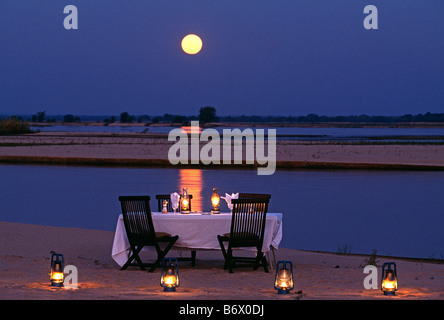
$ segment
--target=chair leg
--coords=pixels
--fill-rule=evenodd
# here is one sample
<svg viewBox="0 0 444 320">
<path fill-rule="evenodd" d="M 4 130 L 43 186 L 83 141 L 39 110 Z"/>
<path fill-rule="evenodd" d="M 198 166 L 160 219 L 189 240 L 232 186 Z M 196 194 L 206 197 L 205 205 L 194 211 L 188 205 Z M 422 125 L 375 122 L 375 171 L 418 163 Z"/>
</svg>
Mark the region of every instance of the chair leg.
<svg viewBox="0 0 444 320">
<path fill-rule="evenodd" d="M 121 271 L 122 270 L 128 269 L 126 268 L 131 265 L 134 258 L 141 269 L 141 270 L 145 270 L 145 269 L 141 260 L 138 254 L 142 250 L 143 246 L 142 246 L 135 248 L 131 248 L 132 253 L 125 264 L 121 267 Z"/>
<path fill-rule="evenodd" d="M 158 259 L 156 260 L 148 271 L 152 273 L 153 271 L 154 273 L 155 268 L 161 265 L 163 258 L 167 255 L 169 251 L 173 246 L 176 241 L 177 241 L 178 237 L 179 236 L 174 236 L 170 241 L 167 246 L 164 250 L 161 250 L 159 246 L 157 244 L 156 246 L 156 250 L 158 255 Z"/>
<path fill-rule="evenodd" d="M 259 250 L 257 252 L 256 260 L 255 258 L 253 270 L 257 270 L 261 265 L 263 267 L 266 273 L 268 273 L 269 272 L 268 267 L 268 263 L 265 255 Z"/>
<path fill-rule="evenodd" d="M 262 260 L 260 255 L 262 254 L 258 251 L 257 256 L 256 254 L 256 258 L 253 264 L 253 270 L 257 270 L 259 267 Z"/>
<path fill-rule="evenodd" d="M 224 242 L 222 237 L 218 235 L 217 237 L 219 242 L 224 259 L 224 270 L 226 270 L 228 266 L 227 263 L 227 253 L 225 249 L 224 243 L 222 242 Z"/>
<path fill-rule="evenodd" d="M 148 271 L 148 272 L 153 273 L 156 267 L 159 267 L 161 265 L 162 261 L 165 256 L 165 254 L 160 254 L 162 255 L 158 255 L 158 259 L 153 263 Z"/>
<path fill-rule="evenodd" d="M 269 272 L 268 267 L 268 263 L 266 258 L 265 255 L 262 254 L 262 266 L 263 266 L 266 273 L 268 273 Z"/>
<path fill-rule="evenodd" d="M 233 273 L 234 263 L 233 254 L 231 248 L 228 248 L 227 256 L 226 260 L 226 264 L 229 271 L 229 273 Z"/>
<path fill-rule="evenodd" d="M 191 264 L 193 268 L 195 265 L 196 255 L 196 251 L 191 251 Z"/>
</svg>

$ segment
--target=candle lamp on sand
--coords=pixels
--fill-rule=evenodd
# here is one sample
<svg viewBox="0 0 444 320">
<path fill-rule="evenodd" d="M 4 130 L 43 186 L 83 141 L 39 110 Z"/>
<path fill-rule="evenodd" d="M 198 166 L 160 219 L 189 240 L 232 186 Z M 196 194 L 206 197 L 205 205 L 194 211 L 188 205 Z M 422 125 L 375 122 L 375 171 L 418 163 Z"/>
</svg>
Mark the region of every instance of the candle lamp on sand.
<svg viewBox="0 0 444 320">
<path fill-rule="evenodd" d="M 177 287 L 179 286 L 179 271 L 177 261 L 177 259 L 171 258 L 164 258 L 162 262 L 162 266 L 161 277 L 160 285 L 164 288 L 164 292 L 175 292 Z"/>
<path fill-rule="evenodd" d="M 274 288 L 278 290 L 278 294 L 288 294 L 294 287 L 292 262 L 290 261 L 278 261 L 277 265 L 276 266 L 276 272 Z"/>
<path fill-rule="evenodd" d="M 390 263 L 384 263 L 382 267 L 382 271 L 381 290 L 383 291 L 384 295 L 396 295 L 396 292 L 398 288 L 396 264 L 392 262 L 388 262 Z"/>
<path fill-rule="evenodd" d="M 51 263 L 50 276 L 51 286 L 59 287 L 63 287 L 64 277 L 63 271 L 64 267 L 64 258 L 62 254 L 53 253 L 51 257 Z"/>
</svg>

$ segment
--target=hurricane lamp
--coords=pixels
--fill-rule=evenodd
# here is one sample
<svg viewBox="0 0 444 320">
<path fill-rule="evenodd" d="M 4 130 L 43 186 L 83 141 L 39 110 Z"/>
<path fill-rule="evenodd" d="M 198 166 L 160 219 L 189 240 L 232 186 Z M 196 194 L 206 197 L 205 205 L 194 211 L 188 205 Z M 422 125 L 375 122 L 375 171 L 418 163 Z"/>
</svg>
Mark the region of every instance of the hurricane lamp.
<svg viewBox="0 0 444 320">
<path fill-rule="evenodd" d="M 164 292 L 175 292 L 177 287 L 179 286 L 179 271 L 178 267 L 177 260 L 176 258 L 164 258 L 162 261 L 161 279 L 160 284 L 164 289 Z"/>
<path fill-rule="evenodd" d="M 384 295 L 396 295 L 396 291 L 398 290 L 397 275 L 396 264 L 392 262 L 388 262 L 390 263 L 384 263 L 382 266 L 382 271 L 381 290 L 383 291 Z"/>
<path fill-rule="evenodd" d="M 50 276 L 51 286 L 62 287 L 63 287 L 64 277 L 63 271 L 64 269 L 64 258 L 62 254 L 53 253 L 51 257 L 51 263 Z"/>
<path fill-rule="evenodd" d="M 183 188 L 183 193 L 180 200 L 181 202 L 181 213 L 189 213 L 190 211 L 190 201 L 188 193 L 187 188 Z"/>
<path fill-rule="evenodd" d="M 220 212 L 219 203 L 220 205 L 220 196 L 219 196 L 216 188 L 213 188 L 213 192 L 211 198 L 212 208 L 211 213 L 214 214 L 219 214 Z"/>
<path fill-rule="evenodd" d="M 278 290 L 278 294 L 287 294 L 294 288 L 293 275 L 293 271 L 292 262 L 290 261 L 278 261 L 276 268 L 276 272 L 274 288 Z"/>
</svg>

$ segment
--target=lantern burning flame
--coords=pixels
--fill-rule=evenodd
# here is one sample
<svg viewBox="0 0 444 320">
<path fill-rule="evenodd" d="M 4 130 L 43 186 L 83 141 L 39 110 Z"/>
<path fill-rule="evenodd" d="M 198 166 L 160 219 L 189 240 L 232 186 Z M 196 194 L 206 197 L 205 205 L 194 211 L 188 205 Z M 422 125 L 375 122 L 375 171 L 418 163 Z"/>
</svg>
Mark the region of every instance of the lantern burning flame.
<svg viewBox="0 0 444 320">
<path fill-rule="evenodd" d="M 59 287 L 63 287 L 64 277 L 63 271 L 64 269 L 64 258 L 62 254 L 53 253 L 51 257 L 51 263 L 50 276 L 51 286 Z"/>
<path fill-rule="evenodd" d="M 183 193 L 181 197 L 181 213 L 190 213 L 189 199 L 189 195 L 188 194 L 187 188 L 183 188 Z"/>
<path fill-rule="evenodd" d="M 274 287 L 277 291 L 278 289 L 278 294 L 288 294 L 294 287 L 292 262 L 290 261 L 280 261 L 277 263 L 276 270 L 276 274 Z"/>
<path fill-rule="evenodd" d="M 177 287 L 179 286 L 179 271 L 177 261 L 177 259 L 169 258 L 168 259 L 164 258 L 162 262 L 162 266 L 161 277 L 160 285 L 164 288 L 164 292 L 175 292 Z"/>
<path fill-rule="evenodd" d="M 388 262 L 390 263 L 384 263 L 382 267 L 382 271 L 381 290 L 383 291 L 384 295 L 396 295 L 396 291 L 398 290 L 397 275 L 396 264 L 392 262 Z"/>
<path fill-rule="evenodd" d="M 219 206 L 220 200 L 220 196 L 219 196 L 216 188 L 213 188 L 213 192 L 211 197 L 212 207 L 211 213 L 214 214 L 219 214 L 220 212 Z"/>
</svg>

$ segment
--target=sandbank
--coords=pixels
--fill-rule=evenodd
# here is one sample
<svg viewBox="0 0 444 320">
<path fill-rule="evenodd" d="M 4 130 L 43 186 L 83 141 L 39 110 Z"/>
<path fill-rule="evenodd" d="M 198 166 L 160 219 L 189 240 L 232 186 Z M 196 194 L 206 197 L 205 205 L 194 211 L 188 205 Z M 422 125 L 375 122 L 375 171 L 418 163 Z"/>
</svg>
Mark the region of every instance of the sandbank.
<svg viewBox="0 0 444 320">
<path fill-rule="evenodd" d="M 85 133 L 60 132 L 43 132 L 41 133 L 0 137 L 0 162 L 19 163 L 34 163 L 88 165 L 117 165 L 132 166 L 173 167 L 168 158 L 168 151 L 175 142 L 169 141 L 166 135 L 162 134 L 124 133 Z M 444 144 L 414 144 L 378 143 L 374 144 L 322 142 L 285 140 L 277 140 L 276 147 L 276 168 L 281 169 L 357 169 L 422 170 L 444 170 Z M 200 163 L 192 167 L 231 168 L 253 168 L 260 165 L 256 164 L 235 164 L 233 160 L 230 164 L 215 164 L 205 165 Z M 175 167 L 191 167 L 191 164 L 179 164 Z M 201 143 L 201 147 L 206 143 Z"/>
<path fill-rule="evenodd" d="M 260 269 L 255 271 L 249 268 L 236 269 L 232 275 L 223 269 L 223 261 L 221 251 L 198 251 L 195 268 L 185 261 L 180 263 L 181 284 L 175 293 L 164 293 L 159 285 L 160 268 L 151 273 L 133 267 L 121 272 L 119 265 L 112 259 L 111 254 L 114 232 L 72 228 L 45 226 L 6 222 L 0 222 L 0 300 L 20 300 L 24 299 L 41 300 L 135 300 L 218 300 L 281 300 L 285 301 L 304 300 L 439 300 L 444 299 L 444 264 L 422 260 L 382 257 L 377 257 L 376 263 L 378 267 L 389 260 L 397 264 L 399 283 L 399 289 L 396 296 L 384 296 L 379 289 L 365 289 L 363 283 L 366 276 L 363 272 L 363 267 L 370 256 L 356 255 L 344 255 L 279 248 L 276 253 L 277 260 L 291 260 L 294 265 L 295 289 L 288 295 L 279 295 L 273 287 L 274 269 L 267 273 Z M 51 287 L 48 276 L 51 251 L 62 253 L 65 259 L 65 265 L 75 265 L 78 271 L 78 286 L 76 290 Z M 169 256 L 177 256 L 179 252 L 172 250 Z M 144 257 L 149 261 L 152 257 Z"/>
</svg>

